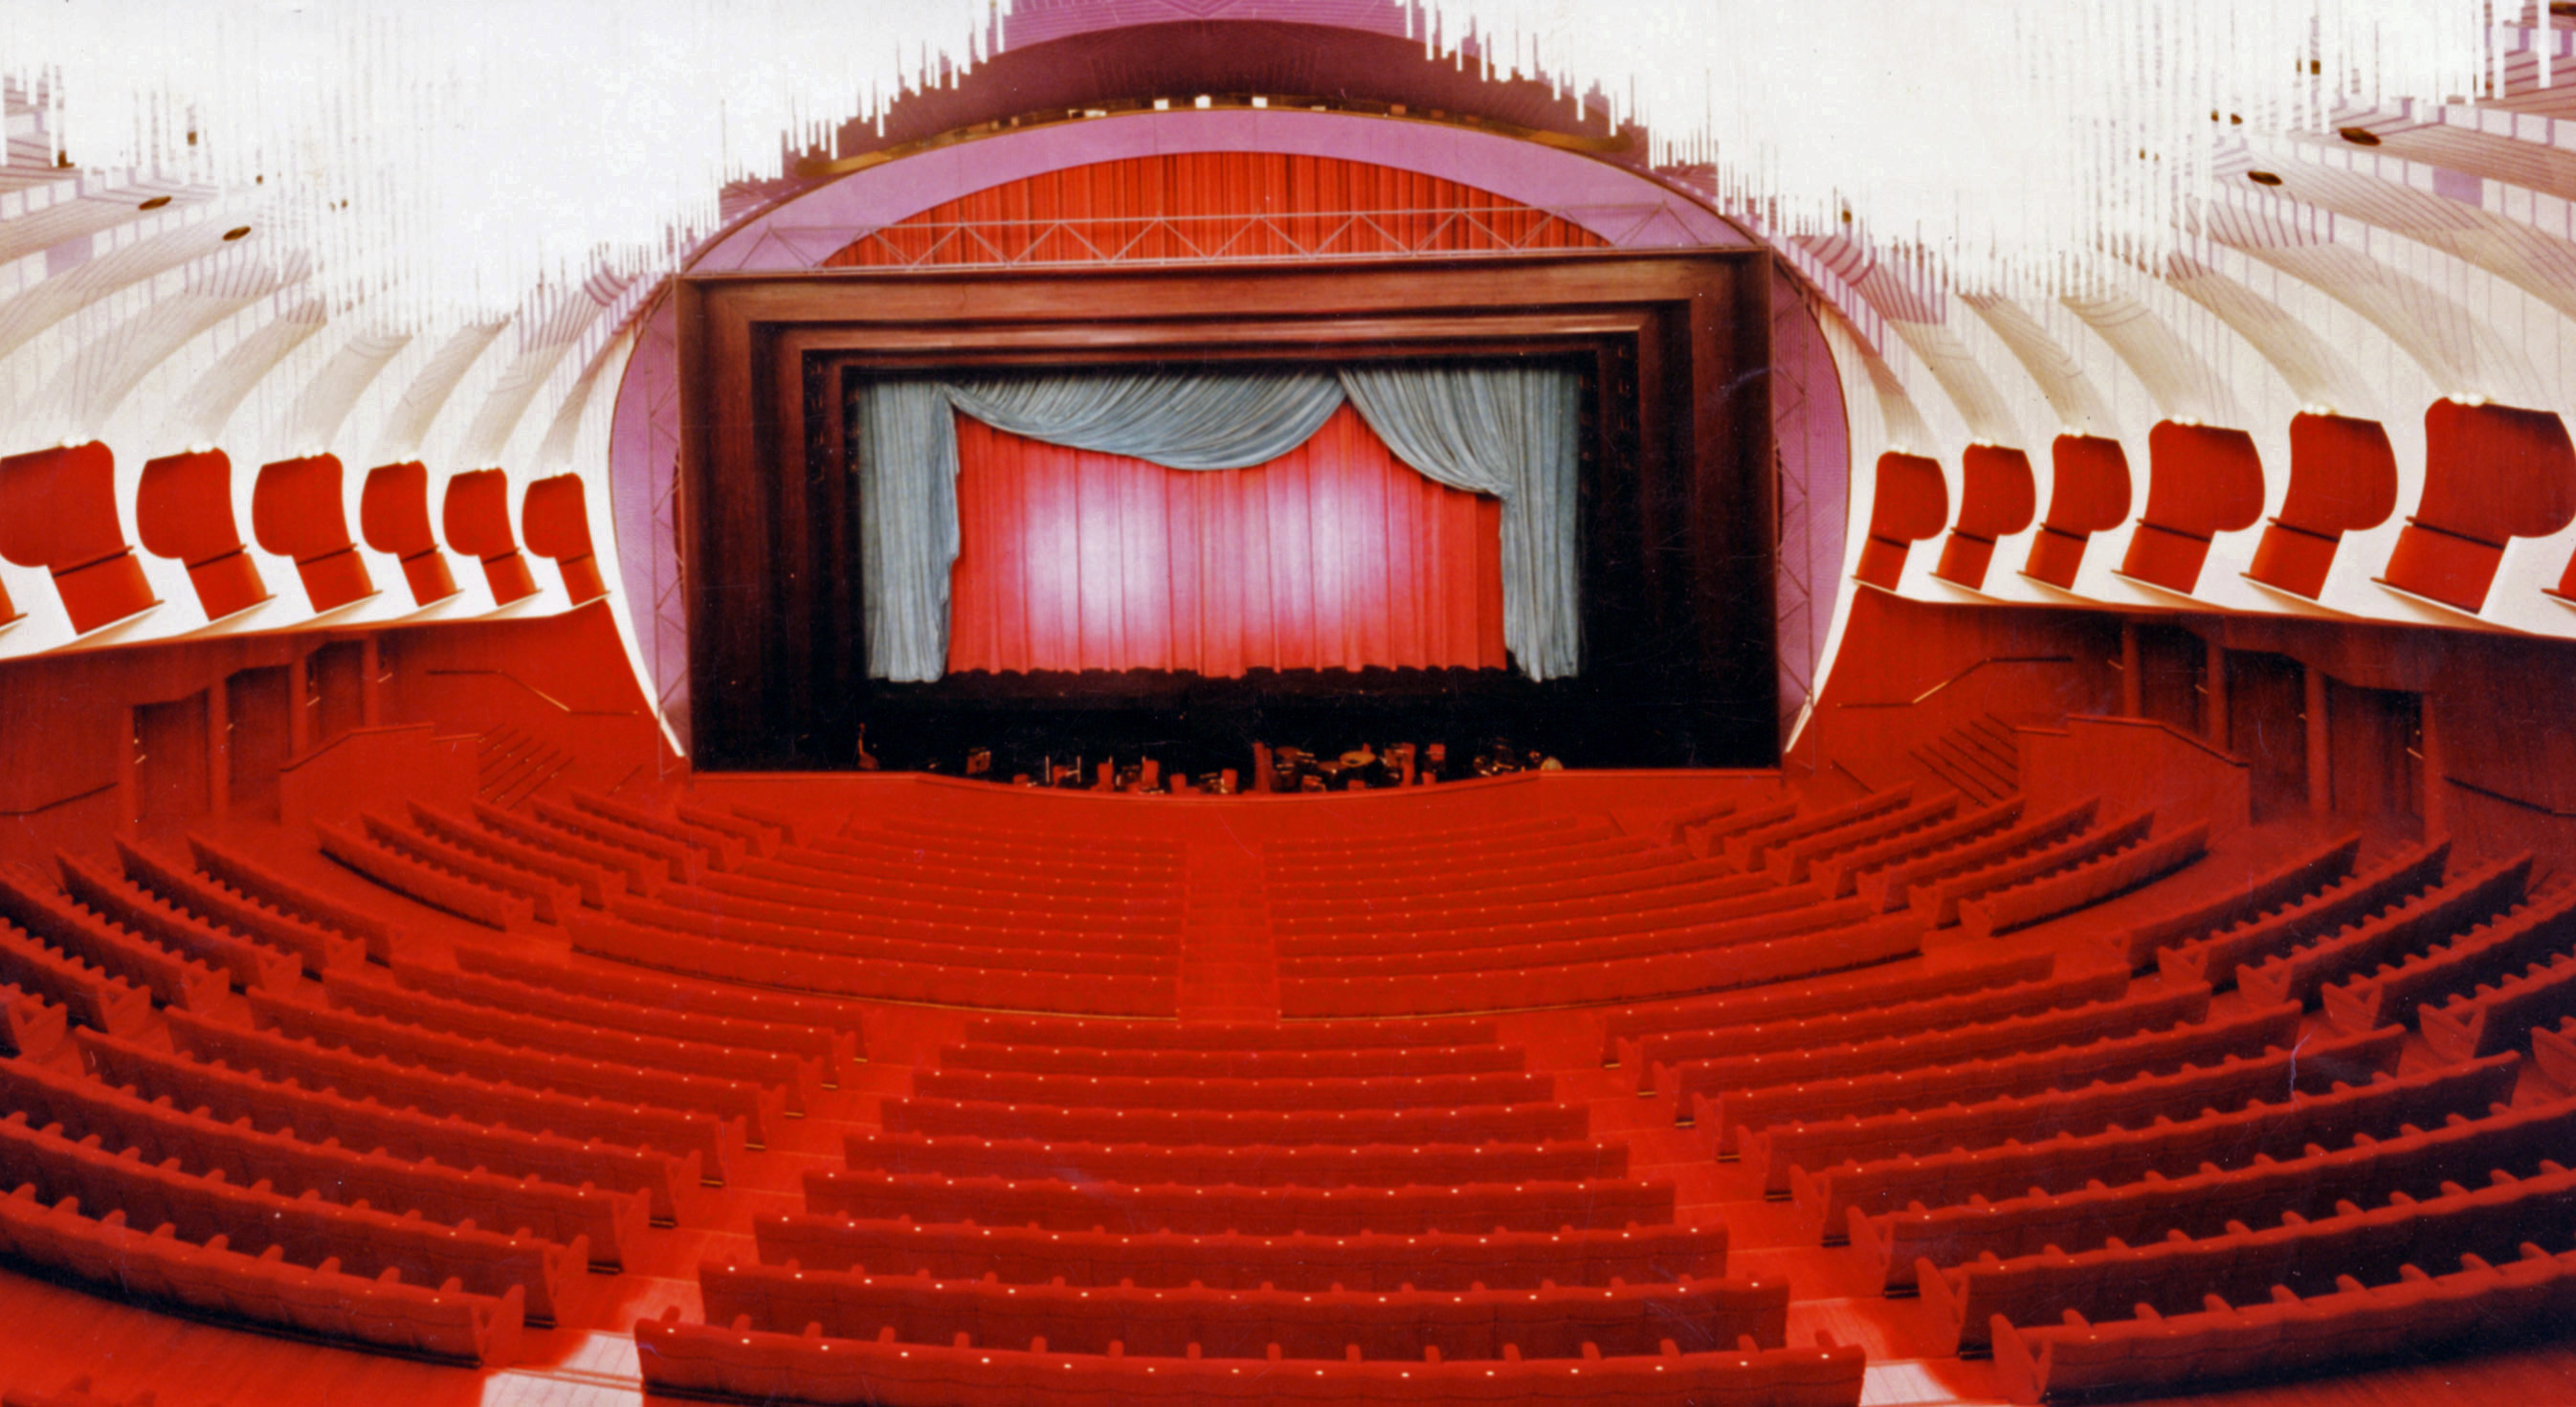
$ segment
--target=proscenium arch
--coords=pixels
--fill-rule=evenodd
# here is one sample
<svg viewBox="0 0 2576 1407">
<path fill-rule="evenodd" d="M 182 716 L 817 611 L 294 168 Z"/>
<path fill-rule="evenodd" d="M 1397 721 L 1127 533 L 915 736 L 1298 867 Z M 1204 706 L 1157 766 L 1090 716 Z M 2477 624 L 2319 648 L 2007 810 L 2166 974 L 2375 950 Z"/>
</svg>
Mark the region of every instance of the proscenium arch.
<svg viewBox="0 0 2576 1407">
<path fill-rule="evenodd" d="M 1233 152 L 1332 158 L 1448 180 L 1556 215 L 1621 250 L 1749 249 L 1765 244 L 1693 197 L 1633 170 L 1538 142 L 1433 121 L 1307 110 L 1181 109 L 1131 112 L 1003 132 L 944 145 L 850 174 L 763 212 L 713 241 L 690 262 L 686 273 L 779 273 L 814 269 L 858 237 L 976 192 L 1054 171 L 1127 158 Z M 682 747 L 689 747 L 687 627 L 674 496 L 679 438 L 679 365 L 673 304 L 663 295 L 645 316 L 613 406 L 609 451 L 609 478 L 621 576 L 642 628 L 637 643 L 665 724 Z M 1831 617 L 1839 585 L 1841 522 L 1831 522 L 1828 551 L 1781 556 L 1805 569 L 1793 597 L 1822 620 Z M 1848 507 L 1848 464 L 1783 464 L 1811 505 Z M 1830 419 L 1841 443 L 1845 412 L 1835 383 L 1830 405 L 1818 399 L 1812 377 L 1793 413 Z"/>
</svg>

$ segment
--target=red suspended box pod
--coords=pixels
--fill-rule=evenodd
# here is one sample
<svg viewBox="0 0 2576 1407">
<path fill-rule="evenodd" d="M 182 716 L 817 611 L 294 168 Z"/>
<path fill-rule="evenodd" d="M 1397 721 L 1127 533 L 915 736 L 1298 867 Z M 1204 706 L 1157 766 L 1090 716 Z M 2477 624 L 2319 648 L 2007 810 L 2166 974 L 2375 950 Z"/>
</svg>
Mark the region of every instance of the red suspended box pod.
<svg viewBox="0 0 2576 1407">
<path fill-rule="evenodd" d="M 1912 543 L 1940 534 L 1948 519 L 1948 488 L 1940 466 L 1934 459 L 1890 450 L 1879 457 L 1870 527 L 1854 577 L 1859 581 L 1893 591 L 1898 586 Z"/>
<path fill-rule="evenodd" d="M 145 551 L 183 562 L 208 621 L 219 620 L 271 598 L 262 578 L 241 540 L 232 501 L 232 465 L 222 450 L 206 450 L 156 458 L 146 463 L 138 488 L 136 512 L 137 534 Z"/>
<path fill-rule="evenodd" d="M 1997 539 L 2028 529 L 2035 516 L 2035 480 L 2026 454 L 2018 449 L 1986 444 L 1970 444 L 1962 454 L 1963 487 L 1958 519 L 1945 543 L 1935 576 L 1973 590 L 1982 589 Z"/>
<path fill-rule="evenodd" d="M 2178 423 L 2160 420 L 2149 433 L 2150 485 L 2146 509 L 2132 538 L 2120 571 L 2126 576 L 2187 595 L 2195 589 L 2214 534 L 2251 528 L 2260 517 L 2266 491 L 2260 457 L 2250 435 L 2241 430 Z"/>
<path fill-rule="evenodd" d="M 0 556 L 18 565 L 48 569 L 76 633 L 85 634 L 160 604 L 123 533 L 117 507 L 113 454 L 102 442 L 92 442 L 0 458 Z"/>
<path fill-rule="evenodd" d="M 2124 451 L 2119 441 L 2091 435 L 2060 435 L 2052 443 L 2053 484 L 2050 507 L 2035 538 L 2023 574 L 2064 590 L 2073 587 L 2091 534 L 2117 527 L 2127 518 L 2131 497 L 2130 479 Z"/>
<path fill-rule="evenodd" d="M 2302 412 L 2290 424 L 2291 478 L 2280 513 L 2266 527 L 2247 576 L 2259 582 L 2312 600 L 2321 595 L 2343 534 L 2377 528 L 2394 512 L 2399 488 L 2396 462 L 2385 428 L 2375 420 Z"/>
<path fill-rule="evenodd" d="M 506 472 L 496 467 L 456 474 L 449 480 L 443 500 L 443 523 L 448 543 L 456 550 L 479 558 L 482 562 L 496 605 L 507 605 L 539 590 L 512 533 L 509 510 L 509 486 Z"/>
<path fill-rule="evenodd" d="M 521 527 L 529 551 L 556 561 L 568 595 L 575 606 L 605 596 L 606 588 L 596 561 L 587 517 L 584 484 L 576 474 L 560 474 L 530 483 L 521 510 Z"/>
<path fill-rule="evenodd" d="M 2576 450 L 2560 417 L 2552 412 L 2444 400 L 2435 402 L 2426 412 L 2426 464 L 2423 494 L 2399 537 L 2381 580 L 2387 586 L 2473 613 L 2483 608 L 2509 539 L 2550 536 L 2576 521 Z"/>
<path fill-rule="evenodd" d="M 417 460 L 377 467 L 370 472 L 362 491 L 360 511 L 362 536 L 369 547 L 399 557 L 416 606 L 426 606 L 455 595 L 459 591 L 441 553 L 429 521 L 426 467 Z"/>
<path fill-rule="evenodd" d="M 261 469 L 253 490 L 252 513 L 254 536 L 263 550 L 293 558 L 313 612 L 324 613 L 376 593 L 372 578 L 348 530 L 343 493 L 343 464 L 335 455 L 323 454 L 269 463 Z"/>
</svg>

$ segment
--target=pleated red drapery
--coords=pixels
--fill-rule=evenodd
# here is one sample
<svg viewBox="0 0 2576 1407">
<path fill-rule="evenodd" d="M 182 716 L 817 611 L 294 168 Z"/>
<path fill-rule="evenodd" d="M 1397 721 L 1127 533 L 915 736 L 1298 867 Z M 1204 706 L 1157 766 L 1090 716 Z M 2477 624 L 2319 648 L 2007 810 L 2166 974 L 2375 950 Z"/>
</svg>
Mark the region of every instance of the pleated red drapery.
<svg viewBox="0 0 2576 1407">
<path fill-rule="evenodd" d="M 959 415 L 961 549 L 952 577 L 948 671 L 1164 670 L 1232 678 L 1255 668 L 1504 667 L 1499 500 L 1437 485 L 1397 459 L 1347 404 L 1306 443 L 1268 464 L 1240 470 L 1188 471 L 1031 440 Z"/>
</svg>

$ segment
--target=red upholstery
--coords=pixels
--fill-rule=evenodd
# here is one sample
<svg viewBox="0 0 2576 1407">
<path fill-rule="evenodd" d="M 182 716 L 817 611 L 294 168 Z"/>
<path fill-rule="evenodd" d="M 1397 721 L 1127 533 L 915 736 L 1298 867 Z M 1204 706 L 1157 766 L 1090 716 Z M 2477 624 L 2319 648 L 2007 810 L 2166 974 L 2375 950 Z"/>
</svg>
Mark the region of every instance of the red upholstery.
<svg viewBox="0 0 2576 1407">
<path fill-rule="evenodd" d="M 444 561 L 430 523 L 427 498 L 427 470 L 418 460 L 378 467 L 370 472 L 361 496 L 361 527 L 368 547 L 399 556 L 416 606 L 426 606 L 454 595 L 458 589 Z"/>
<path fill-rule="evenodd" d="M 146 551 L 183 561 L 208 619 L 221 619 L 270 597 L 240 538 L 233 510 L 230 460 L 220 449 L 169 456 L 147 462 L 142 473 L 135 507 L 138 535 Z"/>
<path fill-rule="evenodd" d="M 2022 450 L 1973 442 L 1962 453 L 1963 488 L 1957 521 L 1946 543 L 1935 575 L 1972 589 L 1983 587 L 1996 539 L 2028 529 L 2036 512 L 2035 480 L 2027 457 Z"/>
<path fill-rule="evenodd" d="M 254 488 L 252 507 L 254 532 L 262 549 L 293 558 L 314 612 L 327 611 L 374 594 L 376 587 L 348 531 L 342 486 L 343 465 L 336 456 L 325 454 L 273 462 L 262 467 Z"/>
<path fill-rule="evenodd" d="M 2426 468 L 2423 494 L 2399 538 L 2382 579 L 2391 586 L 2475 613 L 2483 608 L 2506 544 L 2511 538 L 2548 536 L 2576 521 L 2576 447 L 2555 413 L 2490 405 L 2469 406 L 2445 398 L 2426 410 Z"/>
<path fill-rule="evenodd" d="M 2162 949 L 2157 955 L 2160 972 L 2171 980 L 2202 981 L 2222 987 L 2234 982 L 2239 968 L 2332 933 L 2404 901 L 2440 881 L 2451 848 L 2447 839 L 2404 851 L 2366 872 L 2342 879 L 2289 906 L 2251 914 L 2231 926 Z"/>
<path fill-rule="evenodd" d="M 2117 440 L 2091 436 L 2060 435 L 2052 443 L 2053 485 L 2049 508 L 2024 570 L 2027 576 L 2063 588 L 2073 585 L 2091 534 L 2120 526 L 2130 512 L 2131 488 L 2125 452 Z"/>
<path fill-rule="evenodd" d="M 2244 431 L 2160 421 L 2151 430 L 2149 442 L 2151 473 L 2147 505 L 2122 566 L 2123 574 L 2188 594 L 2196 587 L 2212 534 L 2251 527 L 2261 515 L 2265 490 L 2262 466 L 2251 436 Z"/>
<path fill-rule="evenodd" d="M 171 864 L 119 837 L 114 842 L 124 877 L 163 903 L 265 945 L 297 954 L 307 972 L 317 976 L 330 967 L 364 963 L 367 953 L 362 940 L 267 906 L 208 876 Z"/>
<path fill-rule="evenodd" d="M 2360 1030 L 2410 1018 L 2422 1004 L 2468 989 L 2483 980 L 2507 976 L 2576 946 L 2576 889 L 2563 889 L 2547 897 L 2535 897 L 2428 950 L 2324 988 L 2321 995 L 2329 1019 L 2341 1029 Z"/>
<path fill-rule="evenodd" d="M 158 604 L 124 534 L 118 513 L 113 454 L 103 443 L 92 441 L 82 445 L 41 450 L 0 459 L 0 556 L 20 566 L 48 568 L 76 632 L 87 633 Z"/>
<path fill-rule="evenodd" d="M 2399 487 L 2395 458 L 2385 430 L 2378 421 L 2304 413 L 2295 416 L 2290 425 L 2291 480 L 2281 511 L 2265 531 L 2248 574 L 2256 580 L 2312 599 L 2321 592 L 2342 534 L 2377 527 L 2394 511 Z"/>
<path fill-rule="evenodd" d="M 522 528 L 529 550 L 557 562 L 567 592 L 575 605 L 605 596 L 606 588 L 594 556 L 582 481 L 576 474 L 561 474 L 530 483 L 522 507 Z"/>
<path fill-rule="evenodd" d="M 496 604 L 505 605 L 534 593 L 538 589 L 512 534 L 509 511 L 509 484 L 506 472 L 495 467 L 456 474 L 449 479 L 444 495 L 442 521 L 449 545 L 482 561 Z"/>
<path fill-rule="evenodd" d="M 2239 986 L 2249 999 L 2261 1003 L 2286 1000 L 2317 1002 L 2326 983 L 2362 975 L 2385 962 L 2401 961 L 2448 936 L 2497 916 L 2516 905 L 2525 893 L 2534 857 L 2526 853 L 2514 859 L 2492 861 L 2452 876 L 2440 887 L 2302 947 L 2237 970 Z"/>
<path fill-rule="evenodd" d="M 1889 451 L 1879 457 L 1870 529 L 1855 577 L 1862 582 L 1892 590 L 1898 585 L 1911 543 L 1937 535 L 1948 519 L 1948 489 L 1939 463 L 1930 458 Z"/>
</svg>

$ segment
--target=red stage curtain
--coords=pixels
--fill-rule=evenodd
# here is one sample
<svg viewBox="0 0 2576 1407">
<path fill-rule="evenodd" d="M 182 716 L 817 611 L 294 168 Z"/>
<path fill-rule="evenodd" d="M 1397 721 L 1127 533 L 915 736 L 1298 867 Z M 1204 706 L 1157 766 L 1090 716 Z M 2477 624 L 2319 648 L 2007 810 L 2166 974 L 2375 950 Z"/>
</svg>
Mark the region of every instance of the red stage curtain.
<svg viewBox="0 0 2576 1407">
<path fill-rule="evenodd" d="M 961 550 L 953 572 L 948 671 L 1167 670 L 1230 678 L 1255 668 L 1505 667 L 1498 500 L 1437 485 L 1401 462 L 1347 404 L 1306 444 L 1267 465 L 1232 471 L 1178 471 L 1127 457 L 1080 451 L 1003 432 L 959 416 Z"/>
</svg>

